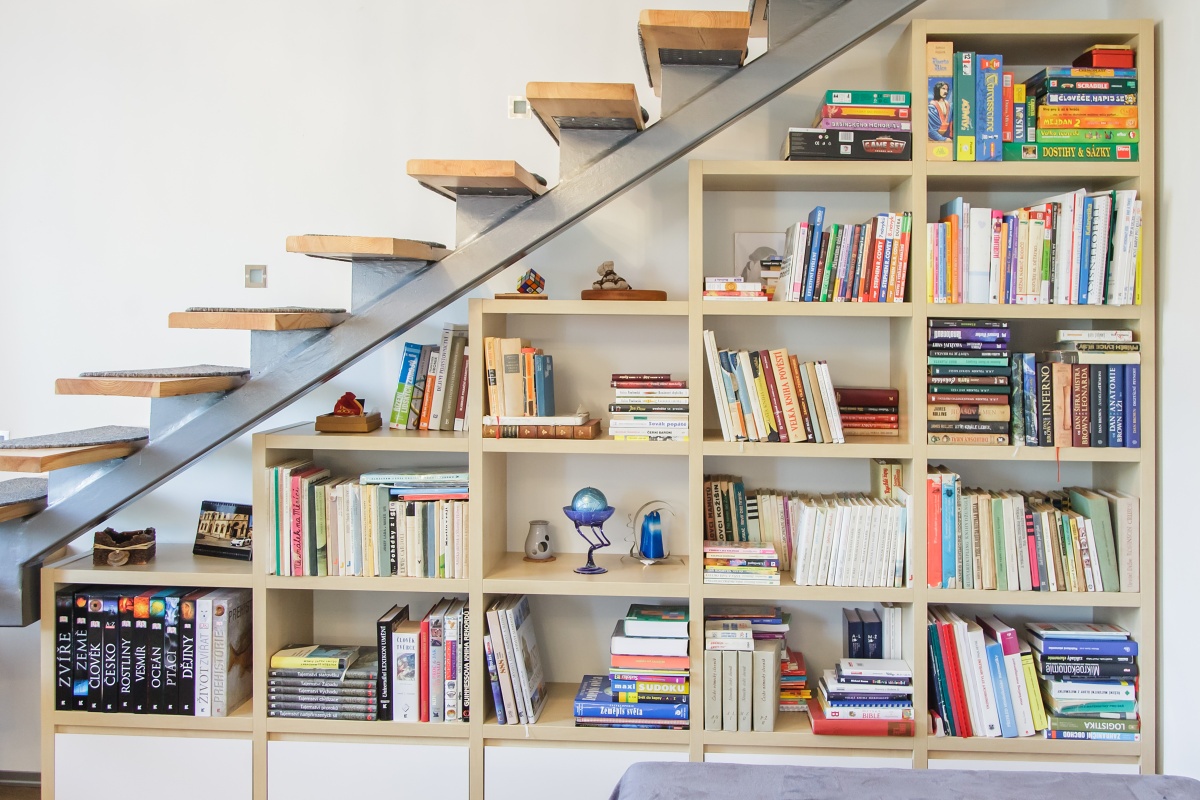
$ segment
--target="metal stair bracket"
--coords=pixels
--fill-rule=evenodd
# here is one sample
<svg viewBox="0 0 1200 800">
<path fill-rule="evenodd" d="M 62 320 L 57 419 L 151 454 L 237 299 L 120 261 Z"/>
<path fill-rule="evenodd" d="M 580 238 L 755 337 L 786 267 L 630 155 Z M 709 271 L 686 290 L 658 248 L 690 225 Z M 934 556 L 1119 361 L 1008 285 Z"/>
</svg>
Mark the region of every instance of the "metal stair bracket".
<svg viewBox="0 0 1200 800">
<path fill-rule="evenodd" d="M 532 196 L 529 192 L 515 189 L 502 189 L 470 190 L 460 189 L 456 194 L 456 246 L 461 248 L 464 244 L 502 220 L 515 209 L 529 202 Z"/>
<path fill-rule="evenodd" d="M 915 6 L 922 0 L 852 0 L 717 84 L 683 108 L 620 145 L 586 169 L 534 201 L 522 205 L 438 263 L 437 267 L 420 273 L 401 290 L 391 292 L 327 333 L 299 343 L 269 368 L 182 427 L 153 442 L 106 475 L 30 519 L 0 526 L 0 625 L 24 625 L 38 619 L 38 567 L 46 555 L 176 475 L 198 459 L 252 427 L 455 300 L 578 221 L 668 165 Z"/>
<path fill-rule="evenodd" d="M 768 27 L 768 47 L 773 48 L 792 38 L 798 33 L 852 0 L 757 0 L 766 3 L 766 16 Z"/>
<path fill-rule="evenodd" d="M 585 118 L 578 127 L 568 127 L 570 121 L 559 120 L 560 130 L 560 175 L 567 180 L 602 155 L 638 132 L 634 127 L 616 127 L 628 121 L 614 119 L 609 121 L 613 127 L 598 127 L 606 121 L 599 122 L 593 118 Z"/>
<path fill-rule="evenodd" d="M 432 266 L 435 262 L 401 259 L 352 259 L 351 313 L 357 314 L 373 302 L 409 282 L 419 274 Z"/>
</svg>

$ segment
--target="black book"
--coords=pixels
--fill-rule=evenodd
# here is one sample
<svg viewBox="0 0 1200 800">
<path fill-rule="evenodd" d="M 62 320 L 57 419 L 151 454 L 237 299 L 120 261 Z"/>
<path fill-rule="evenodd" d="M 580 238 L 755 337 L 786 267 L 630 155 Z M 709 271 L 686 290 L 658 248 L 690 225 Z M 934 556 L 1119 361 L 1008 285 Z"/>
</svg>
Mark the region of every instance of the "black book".
<svg viewBox="0 0 1200 800">
<path fill-rule="evenodd" d="M 1005 421 L 927 421 L 927 433 L 952 433 L 957 432 L 964 433 L 1009 433 L 1009 422 Z"/>
<path fill-rule="evenodd" d="M 1108 447 L 1108 439 L 1107 412 L 1108 408 L 1107 385 L 1107 366 L 1102 364 L 1089 365 L 1090 422 L 1091 434 L 1091 446 L 1096 447 Z"/>
<path fill-rule="evenodd" d="M 1037 390 L 1039 433 L 1039 445 L 1043 447 L 1050 447 L 1054 445 L 1053 403 L 1052 374 L 1051 363 L 1040 361 L 1037 365 Z"/>
<path fill-rule="evenodd" d="M 1010 377 L 1010 371 L 1009 366 L 942 365 L 928 365 L 928 374 L 932 376 L 965 377 Z"/>
<path fill-rule="evenodd" d="M 164 709 L 165 667 L 164 658 L 166 601 L 165 597 L 169 590 L 165 590 L 150 596 L 148 603 L 148 628 L 147 635 L 148 669 L 147 713 L 162 714 Z"/>
<path fill-rule="evenodd" d="M 377 678 L 365 679 L 353 679 L 341 680 L 332 677 L 326 678 L 291 677 L 269 677 L 268 686 L 270 690 L 319 694 L 344 690 L 367 691 L 372 696 L 376 696 L 378 692 Z"/>
<path fill-rule="evenodd" d="M 136 589 L 127 586 L 118 597 L 118 661 L 119 671 L 117 711 L 124 713 L 134 713 L 133 688 L 134 662 L 134 643 L 133 630 Z"/>
<path fill-rule="evenodd" d="M 862 622 L 864 657 L 868 659 L 882 658 L 883 648 L 883 633 L 882 622 L 877 612 L 872 609 L 856 609 L 858 615 Z"/>
<path fill-rule="evenodd" d="M 928 319 L 928 327 L 933 328 L 990 328 L 1005 329 L 1009 328 L 1009 321 L 989 319 L 966 320 L 962 319 Z"/>
<path fill-rule="evenodd" d="M 113 590 L 105 593 L 101 600 L 100 610 L 102 638 L 102 658 L 101 693 L 102 711 L 106 713 L 117 713 L 120 709 L 120 670 L 119 591 Z"/>
<path fill-rule="evenodd" d="M 73 586 L 58 589 L 55 596 L 55 708 L 59 710 L 73 710 L 75 706 L 73 672 L 74 650 L 73 619 L 74 597 L 75 592 Z"/>
<path fill-rule="evenodd" d="M 176 714 L 179 701 L 179 641 L 180 608 L 183 594 L 182 590 L 173 590 L 165 596 L 163 655 L 163 702 L 160 713 Z"/>
<path fill-rule="evenodd" d="M 949 340 L 945 341 L 928 341 L 927 346 L 929 350 L 954 351 L 943 353 L 943 355 L 958 355 L 963 351 L 982 351 L 986 352 L 1007 351 L 1009 347 L 1008 342 L 990 342 Z"/>
<path fill-rule="evenodd" d="M 130 711 L 134 713 L 148 713 L 149 675 L 149 611 L 150 599 L 157 590 L 151 589 L 140 593 L 134 597 L 132 631 L 132 672 L 130 684 Z"/>
<path fill-rule="evenodd" d="M 398 518 L 401 506 L 399 501 L 389 500 L 388 505 L 389 564 L 389 575 L 395 576 L 399 575 L 398 542 L 398 526 L 405 523 Z"/>
<path fill-rule="evenodd" d="M 865 657 L 864 636 L 864 630 L 863 621 L 856 610 L 843 608 L 843 617 L 844 650 L 847 658 L 860 659 Z"/>
<path fill-rule="evenodd" d="M 178 666 L 179 670 L 178 689 L 178 701 L 174 712 L 180 715 L 195 716 L 196 655 L 196 608 L 197 600 L 209 591 L 204 589 L 199 589 L 189 593 L 182 598 L 180 603 L 179 648 Z"/>
<path fill-rule="evenodd" d="M 461 680 L 462 706 L 461 720 L 468 723 L 470 719 L 470 703 L 471 699 L 470 686 L 470 663 L 471 659 L 470 640 L 469 605 L 464 605 L 463 610 L 460 647 Z"/>
<path fill-rule="evenodd" d="M 103 600 L 106 595 L 104 590 L 88 592 L 87 599 L 87 665 L 88 685 L 86 710 L 94 712 L 103 712 L 103 651 L 104 647 L 103 632 Z"/>
<path fill-rule="evenodd" d="M 1136 656 L 1100 656 L 1088 654 L 1084 655 L 1047 655 L 1039 653 L 1039 659 L 1043 664 L 1058 663 L 1117 664 L 1136 664 Z"/>
<path fill-rule="evenodd" d="M 391 720 L 393 691 L 392 682 L 392 667 L 394 657 L 393 646 L 393 632 L 396 626 L 408 619 L 408 606 L 395 605 L 377 620 L 377 641 L 378 645 L 379 673 L 377 689 L 379 720 Z"/>
<path fill-rule="evenodd" d="M 1059 663 L 1042 663 L 1039 670 L 1040 677 L 1062 679 L 1066 678 L 1089 679 L 1130 679 L 1138 677 L 1138 666 L 1134 664 Z"/>
<path fill-rule="evenodd" d="M 73 658 L 72 678 L 73 682 L 73 709 L 80 710 L 87 710 L 90 687 L 89 654 L 88 642 L 89 638 L 88 609 L 89 589 L 80 589 L 74 593 L 72 616 Z"/>
<path fill-rule="evenodd" d="M 377 700 L 377 689 L 372 681 L 372 685 L 368 688 L 344 688 L 280 685 L 272 682 L 268 687 L 268 696 L 270 700 L 283 701 L 287 700 L 298 701 L 302 699 L 329 698 L 358 698 L 369 699 L 373 701 Z"/>
<path fill-rule="evenodd" d="M 1027 519 L 1031 522 L 1033 528 L 1036 547 L 1036 561 L 1040 579 L 1039 591 L 1050 591 L 1048 571 L 1052 565 L 1046 560 L 1045 539 L 1049 532 L 1043 528 L 1041 515 L 1033 512 L 1027 503 L 1026 508 Z"/>
</svg>

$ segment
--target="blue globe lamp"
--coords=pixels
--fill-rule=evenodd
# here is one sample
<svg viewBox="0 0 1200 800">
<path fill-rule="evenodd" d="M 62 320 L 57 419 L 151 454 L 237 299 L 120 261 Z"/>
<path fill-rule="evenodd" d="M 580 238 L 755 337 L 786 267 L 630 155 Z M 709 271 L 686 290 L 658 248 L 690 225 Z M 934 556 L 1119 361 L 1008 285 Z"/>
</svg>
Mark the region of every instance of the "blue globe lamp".
<svg viewBox="0 0 1200 800">
<path fill-rule="evenodd" d="M 603 531 L 603 523 L 612 516 L 615 510 L 608 502 L 603 493 L 592 487 L 586 487 L 575 493 L 570 505 L 563 508 L 564 513 L 573 523 L 577 532 L 589 546 L 587 561 L 585 565 L 574 570 L 578 574 L 592 575 L 606 573 L 607 569 L 596 565 L 594 561 L 594 553 L 597 549 L 609 546 L 611 542 Z"/>
</svg>

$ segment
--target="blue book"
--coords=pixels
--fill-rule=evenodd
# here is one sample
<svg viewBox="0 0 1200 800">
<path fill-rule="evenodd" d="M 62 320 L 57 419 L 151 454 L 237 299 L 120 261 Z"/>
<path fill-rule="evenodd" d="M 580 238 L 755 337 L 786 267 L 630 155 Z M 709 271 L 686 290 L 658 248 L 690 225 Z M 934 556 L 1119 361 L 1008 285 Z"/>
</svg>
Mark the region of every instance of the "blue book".
<svg viewBox="0 0 1200 800">
<path fill-rule="evenodd" d="M 754 423 L 754 413 L 749 388 L 748 378 L 740 367 L 740 359 L 738 353 L 731 351 L 729 358 L 732 373 L 735 380 L 743 414 L 746 421 L 747 432 L 753 427 L 757 431 L 757 427 Z M 760 440 L 763 432 L 759 431 L 753 439 Z"/>
<path fill-rule="evenodd" d="M 1029 433 L 1026 427 L 1027 414 L 1025 407 L 1024 376 L 1023 354 L 1017 353 L 1011 357 L 1010 364 L 1009 384 L 1010 406 L 1010 433 L 1012 443 L 1027 442 Z"/>
<path fill-rule="evenodd" d="M 498 666 L 496 661 L 490 636 L 484 635 L 484 643 L 486 663 L 498 724 L 508 724 L 499 678 Z"/>
<path fill-rule="evenodd" d="M 1004 303 L 1011 304 L 1016 303 L 1016 289 L 1017 267 L 1019 232 L 1019 218 L 1014 215 L 1004 215 L 1003 221 L 1007 227 L 1007 255 L 1005 269 Z"/>
<path fill-rule="evenodd" d="M 731 427 L 730 434 L 733 440 L 744 440 L 748 438 L 741 432 L 748 429 L 743 427 L 747 414 L 753 415 L 746 403 L 746 398 L 739 396 L 737 383 L 734 373 L 730 351 L 722 350 L 717 353 L 726 400 L 732 416 L 736 407 L 740 409 L 741 420 L 731 420 Z"/>
<path fill-rule="evenodd" d="M 947 299 L 947 284 L 949 259 L 948 254 L 948 224 L 938 224 L 938 245 L 935 301 L 944 303 Z"/>
<path fill-rule="evenodd" d="M 862 619 L 856 609 L 843 608 L 843 631 L 844 645 L 843 650 L 845 657 L 853 659 L 860 659 L 865 657 L 864 637 L 864 628 Z"/>
<path fill-rule="evenodd" d="M 407 425 L 413 393 L 416 383 L 418 365 L 420 360 L 422 345 L 405 341 L 396 392 L 388 426 L 394 429 L 404 429 Z M 494 374 L 489 377 L 489 383 L 494 382 Z"/>
<path fill-rule="evenodd" d="M 957 521 L 958 513 L 957 503 L 959 475 L 948 473 L 942 473 L 942 543 L 943 547 L 942 566 L 942 588 L 961 588 L 958 583 Z"/>
<path fill-rule="evenodd" d="M 1124 447 L 1126 438 L 1125 433 L 1125 414 L 1124 410 L 1125 400 L 1125 378 L 1124 365 L 1112 364 L 1107 366 L 1107 429 L 1108 447 Z"/>
<path fill-rule="evenodd" d="M 1125 399 L 1124 403 L 1125 417 L 1125 447 L 1139 448 L 1141 432 L 1140 427 L 1140 364 L 1127 364 L 1125 368 Z"/>
<path fill-rule="evenodd" d="M 579 717 L 612 717 L 614 721 L 624 719 L 689 720 L 689 707 L 688 703 L 676 704 L 623 703 L 611 700 L 612 691 L 610 678 L 606 675 L 584 675 L 574 703 L 574 716 Z"/>
<path fill-rule="evenodd" d="M 1090 272 L 1094 217 L 1095 219 L 1095 197 L 1085 195 L 1083 199 L 1083 228 L 1079 260 L 1079 281 L 1076 302 L 1082 304 L 1088 304 L 1088 286 L 1090 278 Z"/>
<path fill-rule="evenodd" d="M 912 708 L 912 699 L 894 700 L 869 699 L 861 701 L 843 700 L 836 700 L 826 697 L 824 699 L 827 704 L 832 707 L 857 708 Z"/>
<path fill-rule="evenodd" d="M 804 302 L 812 302 L 814 298 L 814 290 L 817 279 L 817 275 L 821 237 L 824 220 L 825 210 L 824 206 L 818 206 L 813 209 L 808 218 L 810 241 L 814 244 L 810 249 L 806 275 L 804 282 Z"/>
<path fill-rule="evenodd" d="M 1031 635 L 1030 642 L 1034 649 L 1046 655 L 1118 656 L 1127 657 L 1138 655 L 1138 644 L 1135 640 L 1119 639 L 1067 639 L 1054 637 L 1046 639 Z"/>
<path fill-rule="evenodd" d="M 535 378 L 536 412 L 537 416 L 555 416 L 555 410 L 553 367 L 553 359 L 552 355 L 535 354 L 533 358 L 535 371 Z"/>
<path fill-rule="evenodd" d="M 882 621 L 878 613 L 873 609 L 856 609 L 862 623 L 863 629 L 864 657 L 868 659 L 877 659 L 883 657 L 883 632 Z"/>
<path fill-rule="evenodd" d="M 1009 688 L 1002 645 L 998 642 L 985 636 L 986 645 L 985 649 L 988 660 L 989 669 L 995 692 L 995 697 L 1002 735 L 1005 738 L 1016 738 L 1018 734 L 1015 717 L 1015 710 Z"/>
<path fill-rule="evenodd" d="M 1001 140 L 1003 104 L 1002 87 L 1002 57 L 998 55 L 976 54 L 976 161 L 1002 161 L 1002 144 Z"/>
<path fill-rule="evenodd" d="M 436 504 L 431 502 L 424 502 L 420 504 L 425 507 L 425 525 L 424 530 L 425 542 L 424 577 L 439 578 L 437 558 L 438 530 L 438 521 L 436 517 Z"/>
<path fill-rule="evenodd" d="M 1040 446 L 1040 418 L 1038 413 L 1037 368 L 1034 353 L 1021 353 L 1014 355 L 1014 359 L 1019 356 L 1021 362 L 1022 378 L 1022 414 L 1025 428 L 1024 437 L 1027 446 Z"/>
</svg>

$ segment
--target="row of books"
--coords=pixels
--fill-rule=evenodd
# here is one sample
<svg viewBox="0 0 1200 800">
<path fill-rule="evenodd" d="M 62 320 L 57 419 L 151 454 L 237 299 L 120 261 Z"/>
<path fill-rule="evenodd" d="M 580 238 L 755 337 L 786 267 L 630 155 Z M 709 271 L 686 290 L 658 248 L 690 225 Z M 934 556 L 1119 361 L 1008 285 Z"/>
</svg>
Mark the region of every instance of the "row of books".
<svg viewBox="0 0 1200 800">
<path fill-rule="evenodd" d="M 541 348 L 532 347 L 529 341 L 521 338 L 485 337 L 484 342 L 487 385 L 487 416 L 500 418 L 533 417 L 552 417 L 556 416 L 554 386 L 553 356 L 543 353 Z"/>
<path fill-rule="evenodd" d="M 908 271 L 911 234 L 911 212 L 898 213 L 884 212 L 861 224 L 848 225 L 835 223 L 826 227 L 824 206 L 816 206 L 805 221 L 791 225 L 785 235 L 785 250 L 779 279 L 771 301 L 814 302 L 903 302 Z"/>
<path fill-rule="evenodd" d="M 1007 321 L 929 319 L 927 333 L 927 431 L 929 444 L 978 445 L 1006 445 L 1010 443 L 1010 375 L 1016 367 L 1010 367 L 1009 354 L 1010 333 Z"/>
<path fill-rule="evenodd" d="M 408 342 L 404 344 L 397 386 L 388 426 L 393 429 L 463 431 L 467 429 L 467 402 L 468 370 L 467 325 L 444 323 L 439 345 L 424 345 Z"/>
<path fill-rule="evenodd" d="M 705 623 L 706 648 L 704 656 L 705 681 L 708 692 L 705 707 L 705 730 L 773 732 L 779 706 L 781 641 L 754 638 L 750 622 L 743 620 L 710 620 Z"/>
<path fill-rule="evenodd" d="M 330 470 L 305 459 L 294 459 L 267 470 L 270 501 L 267 526 L 272 543 L 268 574 L 293 577 L 334 575 L 338 576 L 464 578 L 467 570 L 468 514 L 467 471 L 463 468 L 422 468 L 372 471 L 357 477 L 333 476 Z"/>
<path fill-rule="evenodd" d="M 1073 66 L 1050 66 L 1020 83 L 1013 72 L 1004 70 L 1003 55 L 954 50 L 952 42 L 928 42 L 926 47 L 928 86 L 928 159 L 934 161 L 1069 160 L 1138 160 L 1137 72 L 1132 68 L 1133 52 L 1126 47 L 1120 58 L 1128 67 L 1094 66 L 1096 47 L 1081 56 Z M 1088 132 L 1117 132 L 1136 134 L 1122 137 L 1088 136 Z M 1111 64 L 1115 52 L 1105 54 Z"/>
<path fill-rule="evenodd" d="M 227 717 L 250 699 L 252 687 L 252 606 L 250 589 L 208 589 L 95 586 L 65 586 L 55 592 L 55 709 L 113 713 L 160 714 Z"/>
<path fill-rule="evenodd" d="M 784 349 L 742 351 L 718 350 L 713 331 L 704 331 L 706 355 L 724 441 L 739 441 L 843 443 L 846 435 L 841 424 L 835 392 L 827 362 L 801 362 Z"/>
<path fill-rule="evenodd" d="M 688 636 L 689 614 L 686 606 L 656 606 L 633 604 L 616 624 L 610 642 L 611 667 L 608 675 L 584 675 L 574 709 L 576 727 L 686 729 L 689 724 L 690 672 L 688 657 Z"/>
<path fill-rule="evenodd" d="M 795 550 L 794 580 L 800 586 L 851 586 L 904 587 L 911 582 L 911 502 L 908 493 L 896 486 L 890 498 L 876 498 L 863 494 L 799 495 L 795 514 L 790 519 L 790 532 Z"/>
<path fill-rule="evenodd" d="M 911 93 L 906 91 L 830 90 L 825 93 L 810 128 L 789 128 L 780 156 L 784 160 L 912 160 Z"/>
<path fill-rule="evenodd" d="M 484 642 L 490 686 L 497 723 L 511 725 L 536 723 L 544 708 L 548 697 L 544 670 L 535 631 L 530 603 L 527 596 L 500 596 L 492 602 L 486 613 L 487 631 Z"/>
<path fill-rule="evenodd" d="M 852 659 L 898 659 L 902 657 L 901 608 L 893 603 L 883 603 L 880 609 L 843 608 L 843 656 Z"/>
<path fill-rule="evenodd" d="M 1120 492 L 1074 488 L 1045 492 L 1001 491 L 963 488 L 960 475 L 940 466 L 931 468 L 927 479 L 928 579 L 930 587 L 1018 591 L 1138 591 L 1140 586 L 1140 511 L 1138 498 Z"/>
<path fill-rule="evenodd" d="M 931 710 L 936 735 L 1015 738 L 1043 732 L 1046 738 L 1085 738 L 1138 741 L 1136 686 L 1137 643 L 1130 640 L 1128 630 L 1102 623 L 1027 623 L 1023 633 L 993 616 L 964 617 L 947 608 L 935 605 L 928 611 L 928 631 L 933 690 L 930 694 Z"/>
<path fill-rule="evenodd" d="M 912 669 L 901 659 L 857 659 L 843 658 L 831 669 L 825 669 L 818 683 L 818 692 L 808 702 L 813 732 L 819 734 L 912 736 L 915 730 Z"/>
<path fill-rule="evenodd" d="M 614 400 L 609 406 L 608 434 L 617 440 L 640 440 L 687 441 L 689 434 L 689 388 L 686 380 L 672 378 L 671 373 L 614 373 L 609 384 L 614 390 Z"/>
<path fill-rule="evenodd" d="M 928 301 L 937 303 L 1140 305 L 1142 272 L 1142 203 L 1134 189 L 1091 192 L 1079 188 L 1009 212 L 972 205 L 959 196 L 939 208 L 939 221 L 927 223 L 927 251 Z"/>
<path fill-rule="evenodd" d="M 705 540 L 721 543 L 732 542 L 764 543 L 773 545 L 784 571 L 790 569 L 791 548 L 789 519 L 795 514 L 795 496 L 768 490 L 747 490 L 742 477 L 730 475 L 705 475 L 703 484 L 705 512 L 704 519 Z"/>
<path fill-rule="evenodd" d="M 443 598 L 420 620 L 410 618 L 409 606 L 395 605 L 377 621 L 377 643 L 380 672 L 378 691 L 378 719 L 402 722 L 467 722 L 470 718 L 470 617 L 468 604 L 464 599 Z"/>
</svg>

